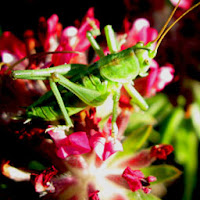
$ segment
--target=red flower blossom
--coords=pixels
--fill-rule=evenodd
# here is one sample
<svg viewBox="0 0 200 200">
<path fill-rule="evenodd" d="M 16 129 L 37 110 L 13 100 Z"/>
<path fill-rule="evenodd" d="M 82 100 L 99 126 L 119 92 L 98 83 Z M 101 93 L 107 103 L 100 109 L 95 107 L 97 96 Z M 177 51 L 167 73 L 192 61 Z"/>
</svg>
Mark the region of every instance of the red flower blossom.
<svg viewBox="0 0 200 200">
<path fill-rule="evenodd" d="M 47 191 L 52 193 L 53 191 L 54 193 L 54 187 L 51 183 L 51 181 L 52 177 L 56 175 L 58 171 L 53 167 L 55 166 L 52 166 L 52 167 L 45 170 L 42 173 L 38 174 L 31 174 L 32 176 L 33 182 L 35 187 L 35 191 L 42 194 L 42 196 L 44 192 L 44 195 Z"/>
<path fill-rule="evenodd" d="M 151 184 L 149 183 L 152 182 L 156 181 L 156 177 L 152 176 L 147 176 L 149 177 L 145 178 L 143 173 L 139 170 L 133 170 L 129 167 L 127 167 L 124 171 L 122 175 L 123 178 L 127 181 L 130 188 L 133 192 L 138 191 L 136 190 L 142 189 L 145 193 L 149 193 L 151 190 L 151 189 L 147 187 Z"/>
<path fill-rule="evenodd" d="M 89 200 L 100 200 L 99 195 L 98 197 L 99 190 L 97 190 L 95 191 L 90 193 L 89 196 Z"/>
<path fill-rule="evenodd" d="M 165 160 L 166 160 L 168 155 L 171 154 L 174 149 L 172 145 L 162 144 L 158 144 L 160 145 L 156 145 L 151 148 L 150 153 L 151 157 L 154 157 L 158 159 Z"/>
</svg>

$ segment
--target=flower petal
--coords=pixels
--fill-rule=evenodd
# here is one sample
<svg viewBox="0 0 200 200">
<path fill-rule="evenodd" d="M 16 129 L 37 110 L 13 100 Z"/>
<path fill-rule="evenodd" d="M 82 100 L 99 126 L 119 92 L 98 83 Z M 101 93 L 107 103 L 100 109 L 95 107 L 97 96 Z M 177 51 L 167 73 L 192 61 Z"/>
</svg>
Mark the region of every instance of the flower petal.
<svg viewBox="0 0 200 200">
<path fill-rule="evenodd" d="M 113 154 L 119 151 L 123 151 L 123 147 L 121 143 L 118 139 L 115 139 L 110 137 L 110 141 L 108 143 L 107 141 L 104 148 L 103 159 L 104 160 L 105 160 Z"/>
</svg>

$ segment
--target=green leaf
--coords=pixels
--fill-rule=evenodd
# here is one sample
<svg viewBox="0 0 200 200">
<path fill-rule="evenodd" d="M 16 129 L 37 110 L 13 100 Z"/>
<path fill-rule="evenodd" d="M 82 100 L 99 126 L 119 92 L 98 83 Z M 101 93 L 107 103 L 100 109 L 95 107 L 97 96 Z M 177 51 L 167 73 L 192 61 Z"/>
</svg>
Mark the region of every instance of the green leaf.
<svg viewBox="0 0 200 200">
<path fill-rule="evenodd" d="M 120 157 L 124 155 L 128 155 L 132 154 L 141 148 L 144 143 L 145 143 L 149 136 L 152 130 L 152 126 L 146 126 L 132 132 L 129 136 L 127 136 L 123 143 L 123 152 L 119 152 L 119 154 L 118 154 Z"/>
<path fill-rule="evenodd" d="M 184 194 L 184 198 L 185 200 L 189 200 L 192 199 L 193 190 L 194 190 L 196 184 L 197 178 L 198 160 L 198 142 L 196 134 L 191 129 L 190 131 L 187 138 L 188 143 L 187 148 L 187 162 L 185 163 L 184 170 L 185 185 Z"/>
<path fill-rule="evenodd" d="M 177 132 L 174 143 L 175 143 L 174 148 L 175 146 L 175 156 L 176 162 L 182 165 L 184 169 L 184 174 L 183 172 L 184 178 L 184 193 L 183 198 L 184 200 L 188 200 L 192 199 L 193 190 L 194 190 L 196 183 L 197 179 L 198 161 L 198 140 L 197 135 L 194 130 L 194 128 L 191 122 L 191 121 L 190 117 L 189 119 L 184 119 L 184 120 Z"/>
<path fill-rule="evenodd" d="M 125 135 L 128 135 L 135 130 L 146 125 L 153 125 L 157 123 L 156 119 L 152 116 L 146 113 L 142 112 L 133 112 L 130 117 L 128 125 L 125 132 Z"/>
<path fill-rule="evenodd" d="M 154 176 L 158 179 L 156 181 L 151 183 L 152 184 L 156 184 L 164 182 L 173 180 L 180 176 L 181 175 L 181 171 L 175 167 L 170 165 L 164 164 L 163 165 L 149 166 L 151 167 L 142 168 L 141 170 L 144 174 L 146 176 Z"/>
<path fill-rule="evenodd" d="M 160 93 L 146 100 L 149 106 L 149 108 L 146 113 L 152 116 L 156 119 L 157 123 L 159 123 L 165 119 L 171 112 L 173 108 L 173 107 L 169 100 L 168 99 L 167 95 L 162 94 Z"/>
<path fill-rule="evenodd" d="M 174 146 L 174 150 L 175 158 L 176 162 L 182 165 L 184 165 L 187 161 L 187 154 L 188 148 L 186 148 L 188 144 L 188 136 L 186 128 L 181 126 L 177 131 L 177 135 L 176 133 L 174 140 L 175 140 Z"/>
<path fill-rule="evenodd" d="M 28 167 L 29 169 L 34 170 L 39 170 L 40 171 L 46 169 L 46 167 L 42 164 L 39 162 L 35 160 L 33 160 L 29 162 Z"/>
<path fill-rule="evenodd" d="M 149 193 L 149 194 L 144 193 L 142 190 L 139 190 L 135 192 L 129 192 L 128 195 L 129 199 L 132 200 L 159 200 L 161 199 L 157 197 L 152 194 Z"/>
<path fill-rule="evenodd" d="M 8 185 L 3 183 L 0 183 L 0 190 L 3 190 L 8 188 Z"/>
<path fill-rule="evenodd" d="M 191 108 L 190 106 L 192 124 L 194 129 L 197 134 L 197 135 L 200 140 L 200 105 L 196 103 L 191 104 Z"/>
<path fill-rule="evenodd" d="M 153 129 L 148 139 L 148 140 L 154 144 L 158 144 L 159 143 L 161 136 L 160 138 L 160 133 Z"/>
<path fill-rule="evenodd" d="M 168 144 L 170 144 L 171 143 L 174 136 L 175 135 L 178 128 L 184 118 L 184 111 L 182 107 L 178 107 L 174 109 L 170 117 L 169 118 L 169 119 L 161 131 L 160 131 L 163 136 L 161 143 Z"/>
<path fill-rule="evenodd" d="M 190 87 L 193 93 L 194 98 L 196 102 L 200 105 L 200 92 L 199 94 L 200 88 L 200 82 L 199 81 L 191 80 L 185 79 L 187 80 L 185 80 L 187 84 L 189 84 Z"/>
</svg>

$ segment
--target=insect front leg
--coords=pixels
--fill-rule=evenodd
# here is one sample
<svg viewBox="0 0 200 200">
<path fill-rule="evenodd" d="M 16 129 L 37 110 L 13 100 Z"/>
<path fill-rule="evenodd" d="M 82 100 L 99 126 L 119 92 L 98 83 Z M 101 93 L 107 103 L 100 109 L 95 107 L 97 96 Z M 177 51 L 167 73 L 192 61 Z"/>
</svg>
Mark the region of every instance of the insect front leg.
<svg viewBox="0 0 200 200">
<path fill-rule="evenodd" d="M 90 43 L 94 50 L 99 56 L 100 58 L 105 56 L 103 50 L 102 49 L 97 42 L 90 31 L 88 31 L 86 35 L 88 40 L 89 40 Z"/>
<path fill-rule="evenodd" d="M 60 93 L 57 87 L 56 82 L 58 82 L 58 79 L 55 73 L 53 73 L 50 78 L 49 80 L 50 82 L 50 86 L 53 93 L 57 101 L 63 115 L 67 126 L 68 128 L 73 127 L 72 121 L 71 120 L 65 107 L 65 105 L 62 98 Z"/>
<path fill-rule="evenodd" d="M 118 52 L 119 48 L 118 50 L 118 45 L 115 35 L 114 30 L 113 30 L 111 25 L 106 25 L 104 29 L 107 43 L 109 50 L 111 53 L 115 53 Z"/>
<path fill-rule="evenodd" d="M 118 105 L 120 96 L 120 92 L 121 86 L 117 88 L 113 93 L 113 104 L 112 119 L 111 123 L 112 125 L 112 137 L 117 138 L 118 134 L 118 128 L 116 122 L 118 114 Z"/>
<path fill-rule="evenodd" d="M 148 109 L 148 105 L 145 101 L 144 99 L 133 86 L 133 83 L 126 83 L 125 82 L 124 87 L 128 93 L 131 97 L 133 102 L 137 105 L 143 110 L 144 110 L 144 111 Z"/>
</svg>

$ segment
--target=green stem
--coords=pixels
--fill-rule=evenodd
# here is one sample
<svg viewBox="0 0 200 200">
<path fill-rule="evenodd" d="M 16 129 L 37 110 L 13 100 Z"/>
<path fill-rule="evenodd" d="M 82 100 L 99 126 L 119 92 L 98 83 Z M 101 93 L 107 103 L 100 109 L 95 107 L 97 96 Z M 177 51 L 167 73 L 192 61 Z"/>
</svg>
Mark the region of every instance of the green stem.
<svg viewBox="0 0 200 200">
<path fill-rule="evenodd" d="M 104 31 L 105 29 L 105 34 L 107 42 L 108 47 L 111 53 L 115 53 L 118 52 L 118 47 L 115 35 L 114 30 L 113 30 L 111 25 L 107 25 L 106 27 L 105 25 Z"/>
<path fill-rule="evenodd" d="M 91 32 L 88 31 L 86 35 L 88 40 L 89 40 L 89 41 L 91 45 L 95 51 L 99 56 L 100 58 L 104 56 L 104 52 L 103 51 L 93 36 Z"/>
<path fill-rule="evenodd" d="M 64 104 L 63 100 L 59 91 L 56 84 L 53 79 L 52 77 L 50 80 L 50 86 L 53 93 L 54 94 L 60 108 L 66 122 L 66 125 L 69 127 L 73 127 L 72 121 L 71 120 L 68 114 Z"/>
</svg>

